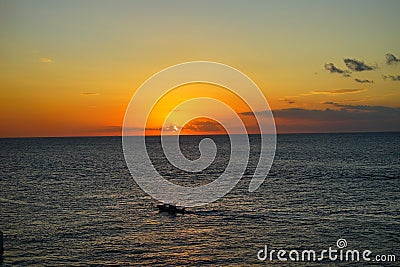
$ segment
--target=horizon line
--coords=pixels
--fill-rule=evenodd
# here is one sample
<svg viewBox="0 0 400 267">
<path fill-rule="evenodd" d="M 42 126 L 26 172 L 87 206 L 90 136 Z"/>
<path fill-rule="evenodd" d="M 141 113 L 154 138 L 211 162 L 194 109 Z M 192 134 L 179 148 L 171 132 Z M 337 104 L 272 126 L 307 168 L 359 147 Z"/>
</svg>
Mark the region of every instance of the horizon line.
<svg viewBox="0 0 400 267">
<path fill-rule="evenodd" d="M 400 133 L 400 130 L 393 131 L 349 131 L 327 132 L 286 132 L 276 133 L 276 135 L 290 135 L 323 134 L 362 134 L 385 133 Z M 0 139 L 13 139 L 46 138 L 87 138 L 110 137 L 122 137 L 122 135 L 70 135 L 65 136 L 10 136 L 0 137 Z M 226 136 L 229 134 L 182 134 L 178 136 Z M 161 137 L 161 135 L 145 135 L 144 137 Z M 142 135 L 129 135 L 125 137 L 143 137 Z M 261 135 L 258 133 L 252 133 L 247 135 Z M 244 135 L 246 134 L 233 134 L 236 135 Z M 165 135 L 168 136 L 174 136 L 172 135 Z M 264 134 L 267 135 L 269 134 Z"/>
</svg>

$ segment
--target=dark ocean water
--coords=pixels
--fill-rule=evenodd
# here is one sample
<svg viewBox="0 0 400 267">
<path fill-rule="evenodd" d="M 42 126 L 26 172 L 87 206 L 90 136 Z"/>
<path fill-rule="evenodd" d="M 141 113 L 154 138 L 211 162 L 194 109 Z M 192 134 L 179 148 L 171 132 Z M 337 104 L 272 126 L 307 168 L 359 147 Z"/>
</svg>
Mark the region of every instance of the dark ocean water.
<svg viewBox="0 0 400 267">
<path fill-rule="evenodd" d="M 232 191 L 223 198 L 209 205 L 191 209 L 189 214 L 175 216 L 159 213 L 154 206 L 158 203 L 136 186 L 126 166 L 122 152 L 121 137 L 0 139 L 0 228 L 4 233 L 5 252 L 1 260 L 2 265 L 38 266 L 119 265 L 155 266 L 231 266 L 270 265 L 269 261 L 259 261 L 256 253 L 266 245 L 271 249 L 297 250 L 312 249 L 318 251 L 331 247 L 336 248 L 336 241 L 340 238 L 347 239 L 347 249 L 371 250 L 374 254 L 396 254 L 396 263 L 376 263 L 376 266 L 398 266 L 400 259 L 400 133 L 369 134 L 306 134 L 278 136 L 276 157 L 268 178 L 256 192 L 248 193 L 247 188 L 257 156 L 257 136 L 251 136 L 253 148 L 249 167 L 244 177 Z M 149 152 L 156 167 L 166 178 L 178 184 L 197 185 L 209 182 L 220 174 L 227 163 L 230 146 L 225 136 L 214 137 L 219 150 L 215 164 L 196 176 L 183 173 L 169 165 L 160 153 L 157 138 L 148 138 Z M 366 262 L 354 263 L 326 260 L 322 262 L 280 262 L 275 258 L 272 264 L 291 266 L 350 265 L 365 266 Z M 196 159 L 199 137 L 183 137 L 181 150 Z"/>
</svg>

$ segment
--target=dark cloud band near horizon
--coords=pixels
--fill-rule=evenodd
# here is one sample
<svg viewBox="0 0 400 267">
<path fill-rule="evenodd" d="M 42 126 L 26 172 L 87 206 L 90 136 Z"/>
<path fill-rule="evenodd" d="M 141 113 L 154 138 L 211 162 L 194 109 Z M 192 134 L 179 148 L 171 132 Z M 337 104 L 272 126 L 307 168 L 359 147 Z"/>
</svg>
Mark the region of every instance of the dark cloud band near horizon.
<svg viewBox="0 0 400 267">
<path fill-rule="evenodd" d="M 351 72 L 347 71 L 349 70 L 344 70 L 337 67 L 332 63 L 326 63 L 323 67 L 331 73 L 336 73 L 341 74 L 345 77 L 350 77 Z"/>
<path fill-rule="evenodd" d="M 340 132 L 367 131 L 371 132 L 392 131 L 400 131 L 400 108 L 383 106 L 353 105 L 346 105 L 334 102 L 324 102 L 328 107 L 321 110 L 314 109 L 292 108 L 273 110 L 276 122 L 278 132 Z M 242 115 L 254 115 L 250 112 L 243 112 Z M 263 113 L 263 111 L 257 113 Z"/>
<path fill-rule="evenodd" d="M 308 93 L 302 94 L 304 96 L 314 95 L 318 94 L 323 95 L 330 95 L 349 94 L 358 93 L 363 92 L 368 90 L 365 88 L 341 88 L 339 89 L 321 90 L 315 90 Z"/>
</svg>

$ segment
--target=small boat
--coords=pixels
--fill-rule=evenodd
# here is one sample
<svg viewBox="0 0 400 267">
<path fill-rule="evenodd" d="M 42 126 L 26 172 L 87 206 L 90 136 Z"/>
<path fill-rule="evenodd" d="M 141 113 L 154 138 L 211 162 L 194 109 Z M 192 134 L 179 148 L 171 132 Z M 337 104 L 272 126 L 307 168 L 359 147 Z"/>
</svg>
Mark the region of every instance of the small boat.
<svg viewBox="0 0 400 267">
<path fill-rule="evenodd" d="M 160 212 L 167 212 L 171 214 L 175 214 L 179 213 L 184 214 L 185 212 L 185 208 L 183 207 L 178 206 L 171 204 L 159 204 L 157 206 Z"/>
</svg>

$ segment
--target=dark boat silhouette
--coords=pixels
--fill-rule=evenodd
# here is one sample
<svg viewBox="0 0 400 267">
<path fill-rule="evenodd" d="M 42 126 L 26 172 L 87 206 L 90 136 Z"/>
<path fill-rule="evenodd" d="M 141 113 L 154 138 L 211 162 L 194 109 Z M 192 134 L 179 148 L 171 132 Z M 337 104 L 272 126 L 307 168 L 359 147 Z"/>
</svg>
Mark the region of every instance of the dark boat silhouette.
<svg viewBox="0 0 400 267">
<path fill-rule="evenodd" d="M 185 212 L 185 208 L 183 207 L 178 206 L 171 204 L 159 204 L 157 206 L 160 212 L 167 212 L 171 214 L 178 214 L 176 213 L 184 214 Z"/>
</svg>

